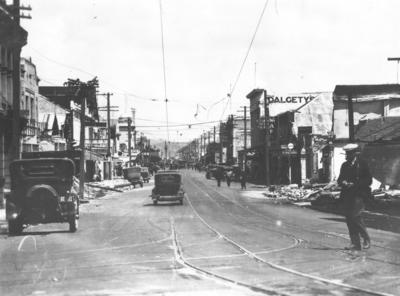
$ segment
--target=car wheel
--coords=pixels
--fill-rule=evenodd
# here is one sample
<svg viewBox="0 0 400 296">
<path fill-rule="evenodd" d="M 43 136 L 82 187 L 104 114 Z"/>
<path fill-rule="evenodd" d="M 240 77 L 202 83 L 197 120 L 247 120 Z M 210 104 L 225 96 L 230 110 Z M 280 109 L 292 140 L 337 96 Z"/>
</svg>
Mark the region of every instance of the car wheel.
<svg viewBox="0 0 400 296">
<path fill-rule="evenodd" d="M 77 217 L 73 217 L 69 222 L 69 231 L 72 232 L 76 232 L 78 229 L 79 222 L 77 221 L 79 221 Z"/>
<path fill-rule="evenodd" d="M 8 224 L 9 234 L 14 235 L 21 234 L 23 230 L 23 226 L 21 222 L 18 220 L 11 220 L 7 222 L 9 223 Z"/>
</svg>

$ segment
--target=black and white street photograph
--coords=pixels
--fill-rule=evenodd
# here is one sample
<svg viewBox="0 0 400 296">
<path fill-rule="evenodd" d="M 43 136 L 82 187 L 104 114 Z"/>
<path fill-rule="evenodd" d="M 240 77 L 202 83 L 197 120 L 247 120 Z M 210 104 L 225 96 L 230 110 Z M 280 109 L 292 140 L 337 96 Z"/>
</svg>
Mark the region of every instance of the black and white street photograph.
<svg viewBox="0 0 400 296">
<path fill-rule="evenodd" d="M 394 0 L 0 0 L 0 296 L 236 296 L 400 296 L 400 1 Z"/>
</svg>

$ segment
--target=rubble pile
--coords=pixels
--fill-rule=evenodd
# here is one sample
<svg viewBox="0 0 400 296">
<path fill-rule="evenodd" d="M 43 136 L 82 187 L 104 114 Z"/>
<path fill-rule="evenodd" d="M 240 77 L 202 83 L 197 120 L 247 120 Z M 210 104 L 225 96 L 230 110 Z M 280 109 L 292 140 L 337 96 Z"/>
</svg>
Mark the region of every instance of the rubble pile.
<svg viewBox="0 0 400 296">
<path fill-rule="evenodd" d="M 81 202 L 92 199 L 105 196 L 108 190 L 109 191 L 123 192 L 130 189 L 131 183 L 126 180 L 121 178 L 122 179 L 105 180 L 97 182 L 91 182 L 85 183 L 84 190 L 84 199 L 81 199 Z M 80 183 L 78 178 L 74 177 L 73 188 L 73 192 L 78 193 L 79 191 L 79 183 Z"/>
<path fill-rule="evenodd" d="M 297 184 L 290 184 L 292 185 L 282 186 L 271 186 L 267 188 L 267 192 L 263 193 L 267 198 L 274 199 L 281 199 L 293 201 L 303 201 L 308 199 L 312 194 L 316 192 L 316 190 L 314 189 L 299 188 Z"/>
<path fill-rule="evenodd" d="M 375 200 L 388 201 L 400 201 L 400 190 L 396 189 L 388 190 L 384 190 L 380 189 L 382 190 L 377 190 L 373 191 L 373 195 Z"/>
</svg>

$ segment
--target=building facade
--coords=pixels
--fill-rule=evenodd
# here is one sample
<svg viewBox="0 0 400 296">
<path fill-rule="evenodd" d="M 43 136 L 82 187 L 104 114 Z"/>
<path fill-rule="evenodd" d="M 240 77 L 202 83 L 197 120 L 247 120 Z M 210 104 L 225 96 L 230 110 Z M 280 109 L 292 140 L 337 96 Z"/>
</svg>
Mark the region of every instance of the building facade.
<svg viewBox="0 0 400 296">
<path fill-rule="evenodd" d="M 26 120 L 26 125 L 22 132 L 22 152 L 31 152 L 39 150 L 38 137 L 39 133 L 38 112 L 38 97 L 39 93 L 38 88 L 39 79 L 37 73 L 35 64 L 33 64 L 31 58 L 21 58 L 21 66 L 20 70 L 21 80 L 21 93 L 20 108 L 21 114 Z"/>
<path fill-rule="evenodd" d="M 396 125 L 388 125 L 384 123 L 391 122 L 392 118 L 400 116 L 400 84 L 378 84 L 376 85 L 337 85 L 333 93 L 333 102 L 334 106 L 333 115 L 333 131 L 335 138 L 332 153 L 332 179 L 336 179 L 339 176 L 341 164 L 345 161 L 342 147 L 349 142 L 359 142 L 363 147 L 365 144 L 374 146 L 376 148 L 368 148 L 367 157 L 372 160 L 380 155 L 384 155 L 384 145 L 391 145 L 397 138 L 391 135 Z M 392 146 L 388 147 L 388 155 L 391 160 L 389 161 L 381 159 L 381 163 L 394 164 L 394 161 L 400 161 L 400 154 L 396 156 Z M 371 151 L 375 151 L 376 154 L 374 158 Z M 380 145 L 381 151 L 375 149 Z M 386 177 L 381 176 L 381 180 L 385 180 Z M 389 173 L 392 170 L 383 170 Z M 374 166 L 376 165 L 370 162 L 370 165 Z"/>
<path fill-rule="evenodd" d="M 14 102 L 18 103 L 20 99 L 19 84 L 20 86 L 20 73 L 19 62 L 21 49 L 27 42 L 27 33 L 16 21 L 10 7 L 6 5 L 6 1 L 1 0 L 0 3 L 0 207 L 3 206 L 4 196 L 4 188 L 9 188 L 10 182 L 8 166 L 15 153 L 12 148 L 13 134 L 13 113 L 12 111 Z M 14 135 L 14 137 L 19 137 L 19 135 Z M 15 115 L 19 118 L 19 114 Z M 14 87 L 16 84 L 18 87 Z"/>
</svg>

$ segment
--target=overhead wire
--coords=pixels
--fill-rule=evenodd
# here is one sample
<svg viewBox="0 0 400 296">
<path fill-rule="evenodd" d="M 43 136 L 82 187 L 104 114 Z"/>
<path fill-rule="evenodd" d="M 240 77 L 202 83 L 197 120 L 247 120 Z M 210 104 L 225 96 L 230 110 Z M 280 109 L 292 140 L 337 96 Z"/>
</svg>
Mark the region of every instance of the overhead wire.
<svg viewBox="0 0 400 296">
<path fill-rule="evenodd" d="M 166 115 L 167 127 L 166 125 L 167 135 L 167 140 L 169 144 L 169 140 L 168 113 L 168 108 L 167 89 L 166 71 L 165 60 L 165 55 L 164 36 L 163 21 L 162 4 L 162 0 L 159 0 L 160 19 L 161 33 L 162 53 L 163 70 L 164 86 L 164 95 L 165 101 Z"/>
<path fill-rule="evenodd" d="M 117 94 L 132 97 L 136 99 L 153 102 L 158 102 L 162 99 L 157 98 L 153 98 L 136 94 L 128 90 L 125 90 L 105 80 L 101 79 L 103 83 L 111 86 L 118 90 L 123 92 L 112 92 L 117 95 Z M 94 74 L 90 72 L 80 68 L 67 64 L 60 62 L 55 59 L 49 57 L 44 54 L 35 48 L 30 48 L 39 55 L 38 56 L 50 62 L 65 68 L 73 70 L 87 75 L 94 76 Z M 212 108 L 226 99 L 227 98 L 223 98 L 213 103 L 207 108 L 207 119 L 209 116 L 209 114 Z M 168 102 L 175 102 L 181 104 L 192 105 L 196 103 L 188 103 L 187 101 L 179 99 L 168 99 Z M 58 84 L 42 77 L 41 80 L 53 86 L 57 86 Z"/>
<path fill-rule="evenodd" d="M 177 124 L 173 125 L 169 125 L 169 127 L 177 127 L 194 126 L 208 124 L 216 123 L 220 121 L 209 121 L 207 122 L 191 123 Z M 160 127 L 158 128 L 166 127 L 166 125 L 144 125 L 142 126 L 136 125 L 136 127 Z"/>
<path fill-rule="evenodd" d="M 269 0 L 266 0 L 263 8 L 257 23 L 255 30 L 253 34 L 248 48 L 244 59 L 242 63 L 239 71 L 232 88 L 230 94 L 230 96 L 231 98 L 235 90 L 237 84 L 239 80 L 245 64 L 247 60 L 249 54 L 255 39 L 257 33 L 264 15 L 264 14 L 269 2 Z"/>
<path fill-rule="evenodd" d="M 45 55 L 35 48 L 29 47 L 34 51 L 41 57 L 46 60 L 63 67 L 91 76 L 99 76 L 80 68 L 60 62 Z M 123 96 L 124 95 L 132 96 L 138 99 L 153 101 L 158 101 L 158 99 L 154 99 L 142 96 L 135 94 L 130 91 L 125 90 L 103 79 L 101 79 L 101 83 L 107 84 L 121 91 L 122 91 Z M 52 83 L 50 84 L 54 84 L 56 83 Z"/>
</svg>

